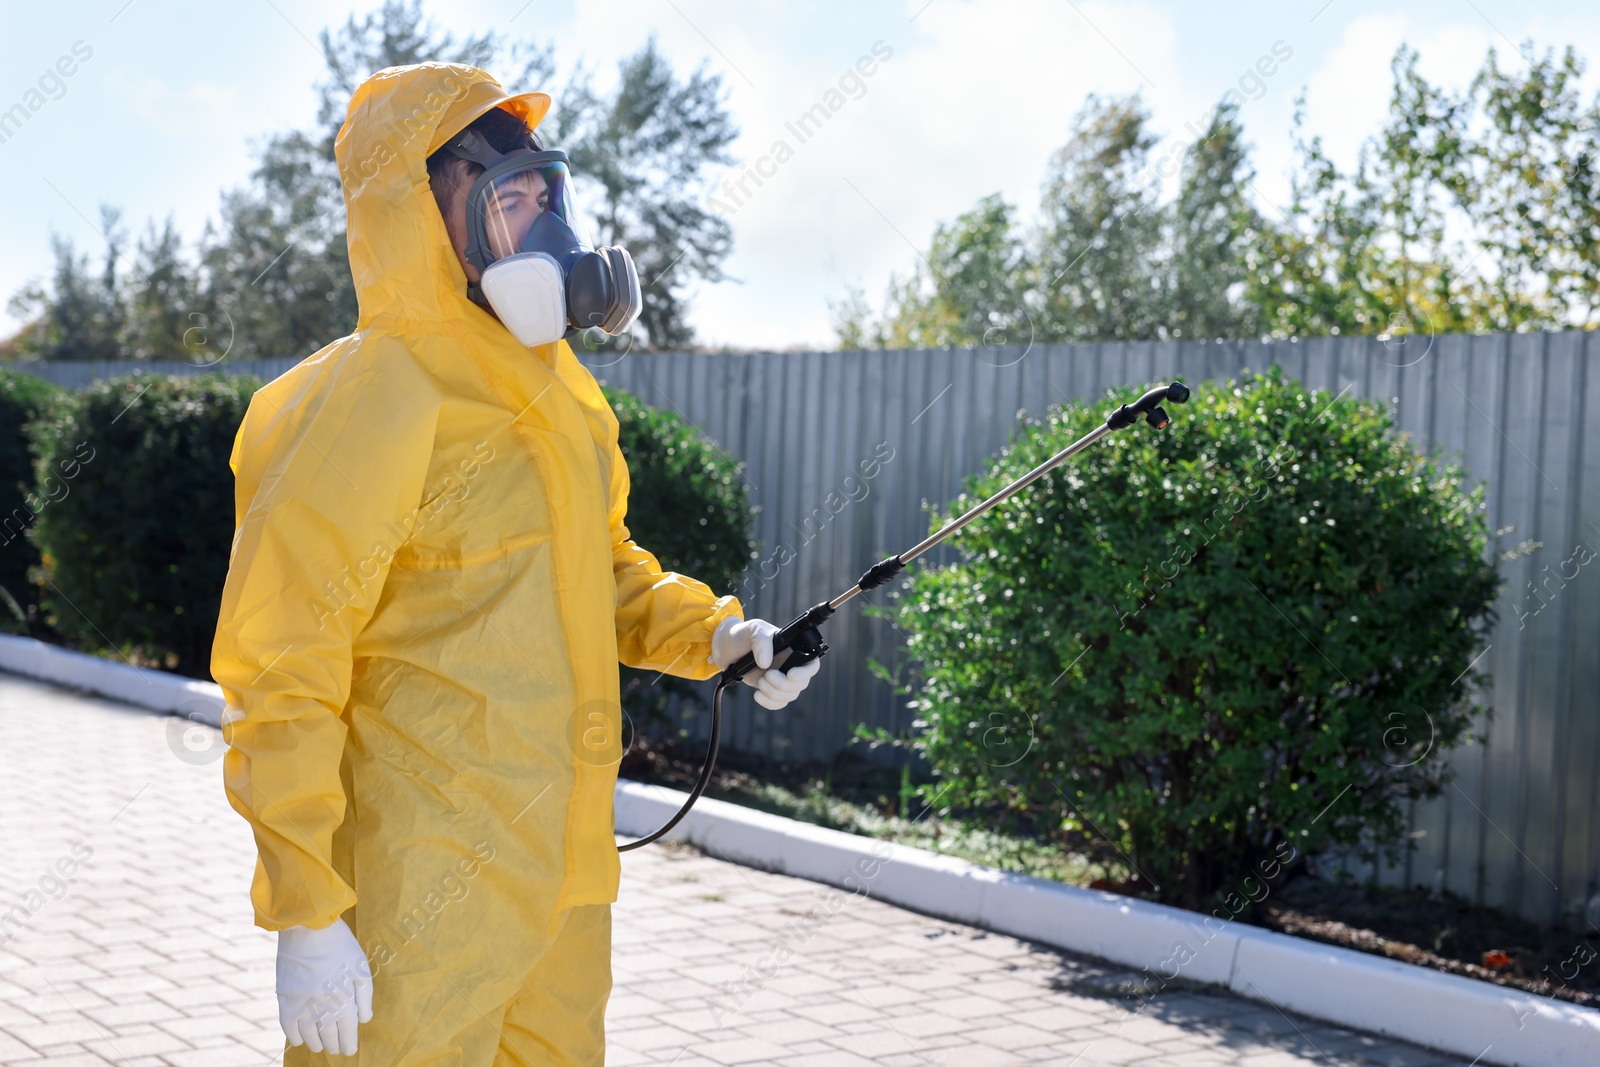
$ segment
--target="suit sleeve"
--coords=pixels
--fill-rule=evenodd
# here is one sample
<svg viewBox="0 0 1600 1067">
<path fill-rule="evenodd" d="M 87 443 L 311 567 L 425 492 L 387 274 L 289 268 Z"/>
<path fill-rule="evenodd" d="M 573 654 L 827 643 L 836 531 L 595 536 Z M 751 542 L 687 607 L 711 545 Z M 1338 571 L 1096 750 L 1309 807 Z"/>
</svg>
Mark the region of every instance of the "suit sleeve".
<svg viewBox="0 0 1600 1067">
<path fill-rule="evenodd" d="M 613 446 L 610 494 L 610 520 L 613 566 L 617 590 L 616 630 L 620 660 L 628 666 L 657 671 L 694 680 L 710 679 L 718 670 L 710 660 L 712 634 L 724 618 L 743 618 L 743 608 L 735 595 L 717 596 L 700 580 L 663 570 L 654 554 L 634 542 L 625 523 L 630 482 L 626 461 L 619 447 Z"/>
<path fill-rule="evenodd" d="M 235 442 L 231 464 L 236 476 L 236 529 L 212 653 L 211 670 L 226 697 L 224 783 L 230 805 L 250 823 L 259 854 L 251 889 L 256 925 L 271 931 L 295 925 L 325 928 L 356 902 L 354 890 L 333 868 L 332 841 L 347 806 L 339 770 L 348 726 L 341 716 L 350 694 L 354 643 L 378 603 L 393 556 L 421 501 L 437 420 L 438 396 L 420 373 L 407 373 L 408 355 L 381 362 L 356 353 L 328 359 L 308 375 L 289 374 L 256 392 Z"/>
</svg>

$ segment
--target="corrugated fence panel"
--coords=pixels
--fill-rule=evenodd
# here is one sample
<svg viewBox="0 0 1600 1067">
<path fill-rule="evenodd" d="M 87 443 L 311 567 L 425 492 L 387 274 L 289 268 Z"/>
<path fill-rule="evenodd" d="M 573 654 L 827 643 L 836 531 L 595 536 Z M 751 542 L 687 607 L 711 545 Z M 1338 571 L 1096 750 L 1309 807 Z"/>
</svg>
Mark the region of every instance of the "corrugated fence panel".
<svg viewBox="0 0 1600 1067">
<path fill-rule="evenodd" d="M 1570 680 L 1575 668 L 1571 639 L 1576 623 L 1576 585 L 1582 569 L 1574 570 L 1583 500 L 1580 490 L 1582 453 L 1582 406 L 1585 376 L 1583 335 L 1567 333 L 1547 337 L 1554 389 L 1548 394 L 1545 409 L 1550 421 L 1545 457 L 1547 470 L 1562 490 L 1551 512 L 1541 520 L 1548 531 L 1542 572 L 1552 572 L 1557 600 L 1543 626 L 1539 643 L 1540 707 L 1546 710 L 1547 729 L 1540 744 L 1547 753 L 1548 775 L 1541 780 L 1541 804 L 1550 814 L 1549 852 L 1551 880 L 1548 909 L 1558 913 L 1563 894 L 1570 891 L 1573 862 L 1582 863 L 1582 853 L 1570 852 L 1568 827 L 1577 815 L 1567 804 L 1569 771 L 1568 747 L 1575 719 L 1583 717 L 1572 705 Z M 1533 763 L 1539 767 L 1540 755 L 1536 752 Z"/>
<path fill-rule="evenodd" d="M 1537 565 L 1538 523 L 1543 474 L 1536 465 L 1542 433 L 1546 370 L 1541 335 L 1519 335 L 1508 338 L 1510 353 L 1501 408 L 1487 430 L 1505 436 L 1500 465 L 1507 524 L 1517 526 L 1517 540 L 1529 539 L 1531 547 L 1511 566 L 1504 598 L 1512 625 L 1500 627 L 1506 641 L 1495 649 L 1501 664 L 1511 660 L 1504 671 L 1496 668 L 1496 725 L 1504 729 L 1489 750 L 1494 781 L 1485 808 L 1493 832 L 1487 841 L 1490 873 L 1489 901 L 1501 907 L 1514 907 L 1521 901 L 1531 862 L 1526 859 L 1529 816 L 1527 767 L 1531 730 L 1531 652 L 1536 630 L 1522 627 L 1515 615 L 1532 592 Z M 1507 699 L 1502 703 L 1500 690 L 1505 689 Z"/>
<path fill-rule="evenodd" d="M 1433 379 L 1435 443 L 1442 457 L 1472 470 L 1474 460 L 1473 446 L 1487 441 L 1475 431 L 1466 395 L 1459 386 L 1471 381 L 1473 337 L 1451 336 L 1438 339 L 1437 359 L 1428 360 L 1436 369 Z M 1430 807 L 1444 815 L 1438 837 L 1419 842 L 1424 849 L 1437 848 L 1436 865 L 1427 884 L 1434 890 L 1448 890 L 1468 899 L 1477 894 L 1480 856 L 1478 835 L 1473 831 L 1479 821 L 1451 787 Z M 1450 756 L 1458 787 L 1470 796 L 1479 794 L 1484 777 L 1484 748 L 1476 743 L 1458 747 Z M 1486 722 L 1479 716 L 1470 728 L 1474 734 L 1482 732 Z M 1468 696 L 1473 703 L 1481 703 L 1484 695 L 1473 689 Z M 1479 463 L 1486 463 L 1487 450 L 1479 452 Z M 1489 551 L 1491 558 L 1495 550 L 1492 542 Z"/>
<path fill-rule="evenodd" d="M 1466 426 L 1464 398 L 1445 383 L 1454 381 L 1464 372 L 1469 356 L 1468 338 L 1453 336 L 1436 339 L 1433 347 L 1425 350 L 1412 366 L 1423 372 L 1420 387 L 1428 397 L 1428 431 L 1425 445 L 1446 462 L 1465 464 Z M 1407 879 L 1410 884 L 1422 884 L 1436 893 L 1447 888 L 1465 897 L 1471 893 L 1471 870 L 1470 857 L 1454 846 L 1453 829 L 1462 823 L 1456 812 L 1460 802 L 1448 791 L 1437 802 L 1421 805 L 1413 820 L 1413 830 L 1421 835 L 1417 840 L 1418 854 Z M 1450 758 L 1459 781 L 1478 775 L 1481 748 L 1472 746 L 1460 749 Z"/>
<path fill-rule="evenodd" d="M 1383 343 L 1376 353 L 1379 359 L 1395 366 L 1397 373 L 1397 425 L 1410 436 L 1411 444 L 1420 451 L 1432 452 L 1434 448 L 1434 405 L 1432 370 L 1438 366 L 1439 360 L 1427 358 L 1433 338 L 1422 338 L 1420 343 Z M 1416 848 L 1408 852 L 1397 873 L 1402 884 L 1433 886 L 1438 865 L 1437 845 L 1441 842 L 1448 809 L 1446 805 L 1411 802 L 1408 806 L 1408 829 Z"/>
<path fill-rule="evenodd" d="M 1595 572 L 1600 570 L 1600 434 L 1591 425 L 1600 410 L 1600 335 L 1589 333 L 1584 336 L 1583 383 L 1578 430 L 1579 477 L 1574 487 L 1581 501 L 1573 538 L 1576 559 L 1580 562 L 1572 591 L 1573 623 L 1565 652 L 1573 668 L 1568 690 L 1571 730 L 1567 746 L 1569 765 L 1567 806 L 1574 816 L 1569 822 L 1569 846 L 1574 860 L 1567 864 L 1570 888 L 1564 887 L 1563 902 L 1570 901 L 1595 888 L 1589 880 L 1600 861 L 1600 726 L 1595 713 L 1600 684 L 1600 581 Z"/>
<path fill-rule="evenodd" d="M 1493 709 L 1473 727 L 1487 742 L 1462 745 L 1449 755 L 1456 778 L 1441 797 L 1414 805 L 1408 815 L 1413 844 L 1401 864 L 1369 874 L 1383 882 L 1447 890 L 1545 922 L 1571 921 L 1596 891 L 1600 854 L 1600 437 L 1587 426 L 1600 411 L 1600 334 L 1564 333 L 1379 339 L 1322 337 L 1302 341 L 1121 343 L 875 352 L 598 355 L 584 360 L 601 380 L 686 418 L 742 467 L 757 519 L 758 552 L 737 591 L 750 612 L 779 622 L 849 587 L 867 565 L 926 536 L 929 504 L 943 508 L 1009 439 L 1020 411 L 1042 419 L 1054 405 L 1101 405 L 1107 388 L 1180 378 L 1193 384 L 1280 365 L 1286 374 L 1332 394 L 1348 392 L 1384 401 L 1418 450 L 1437 450 L 1486 485 L 1485 505 L 1503 578 L 1498 621 L 1476 666 L 1489 682 L 1473 699 Z M 863 602 L 890 603 L 881 590 L 843 610 L 828 629 L 833 651 L 813 693 L 781 713 L 767 712 L 736 689 L 726 733 L 728 745 L 785 759 L 828 759 L 847 741 L 855 722 L 905 732 L 913 717 L 902 698 L 868 669 L 874 658 L 905 682 L 912 665 L 893 621 L 866 615 Z M 298 361 L 278 360 L 199 367 L 184 363 L 15 365 L 70 388 L 124 373 L 248 373 L 270 380 Z M 936 566 L 957 558 L 943 548 L 927 557 Z"/>
<path fill-rule="evenodd" d="M 1504 481 L 1506 438 L 1494 430 L 1488 411 L 1501 415 L 1508 357 L 1507 339 L 1501 336 L 1469 337 L 1470 357 L 1467 373 L 1450 387 L 1461 397 L 1468 432 L 1468 469 L 1486 484 L 1485 498 L 1491 531 L 1497 535 L 1490 551 L 1496 554 L 1516 544 L 1515 527 L 1509 525 Z M 1453 802 L 1464 799 L 1475 805 L 1475 818 L 1465 821 L 1464 829 L 1470 837 L 1473 860 L 1471 899 L 1488 901 L 1491 884 L 1489 842 L 1491 837 L 1490 820 L 1485 811 L 1494 793 L 1496 759 L 1491 751 L 1497 736 L 1514 713 L 1510 684 L 1502 689 L 1497 670 L 1505 661 L 1503 636 L 1510 628 L 1511 597 L 1504 590 L 1496 605 L 1500 622 L 1476 666 L 1489 677 L 1481 691 L 1481 703 L 1492 709 L 1481 724 L 1485 743 L 1480 751 L 1478 787 L 1469 795 L 1460 783 L 1451 786 Z M 1502 735 L 1498 744 L 1502 749 L 1511 742 Z M 1500 566 L 1503 578 L 1511 568 L 1507 565 Z M 1514 536 L 1501 537 L 1500 530 Z"/>
</svg>

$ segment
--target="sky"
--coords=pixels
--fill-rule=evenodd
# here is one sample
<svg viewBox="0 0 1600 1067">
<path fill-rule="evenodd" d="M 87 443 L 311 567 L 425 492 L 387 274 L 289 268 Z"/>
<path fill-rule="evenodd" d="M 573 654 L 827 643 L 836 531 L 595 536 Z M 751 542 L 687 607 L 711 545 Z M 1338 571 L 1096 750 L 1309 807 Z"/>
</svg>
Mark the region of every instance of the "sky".
<svg viewBox="0 0 1600 1067">
<path fill-rule="evenodd" d="M 1539 52 L 1572 44 L 1585 59 L 1600 57 L 1600 9 L 1585 0 L 1417 0 L 1403 5 L 1365 0 L 1238 0 L 1228 3 L 1086 0 L 657 0 L 466 0 L 450 4 L 429 0 L 423 9 L 436 24 L 459 34 L 486 32 L 557 46 L 556 87 L 581 63 L 604 89 L 615 82 L 616 64 L 652 37 L 682 75 L 699 66 L 722 76 L 725 104 L 741 134 L 730 151 L 752 165 L 782 137 L 795 151 L 730 208 L 734 242 L 723 282 L 690 288 L 691 321 L 702 344 L 747 349 L 832 348 L 831 305 L 857 285 L 878 303 L 892 272 L 909 272 L 935 228 L 995 191 L 1034 218 L 1042 176 L 1088 94 L 1141 94 L 1162 140 L 1156 157 L 1182 144 L 1228 89 L 1239 93 L 1263 211 L 1287 198 L 1294 102 L 1304 90 L 1306 127 L 1347 167 L 1383 119 L 1390 88 L 1389 61 L 1402 42 L 1418 48 L 1425 77 L 1463 87 L 1493 46 L 1510 65 L 1528 41 Z M 53 232 L 100 256 L 99 205 L 119 206 L 130 230 L 168 216 L 192 240 L 217 213 L 221 193 L 244 183 L 267 134 L 311 126 L 324 67 L 318 31 L 380 6 L 307 0 L 238 0 L 227 5 L 176 0 L 97 0 L 70 4 L 0 4 L 0 112 L 46 82 L 45 102 L 0 147 L 0 269 L 0 337 L 21 325 L 3 305 L 13 293 L 50 270 Z M 785 128 L 851 75 L 861 57 L 877 57 L 824 127 L 801 144 Z M 1600 85 L 1593 70 L 1586 77 L 1586 98 Z"/>
</svg>

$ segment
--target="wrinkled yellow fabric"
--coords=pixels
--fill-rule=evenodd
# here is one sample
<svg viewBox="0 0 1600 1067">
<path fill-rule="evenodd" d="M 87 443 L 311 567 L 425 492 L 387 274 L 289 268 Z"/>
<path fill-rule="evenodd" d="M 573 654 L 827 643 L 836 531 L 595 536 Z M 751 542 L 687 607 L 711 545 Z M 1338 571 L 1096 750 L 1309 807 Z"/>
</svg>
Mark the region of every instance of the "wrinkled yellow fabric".
<svg viewBox="0 0 1600 1067">
<path fill-rule="evenodd" d="M 369 1064 L 400 1062 L 438 1037 L 437 1003 L 395 990 L 454 984 L 480 1014 L 501 990 L 513 994 L 573 907 L 615 901 L 620 871 L 612 828 L 612 794 L 621 748 L 618 662 L 695 679 L 711 677 L 710 636 L 722 618 L 743 617 L 739 602 L 689 577 L 663 572 L 654 556 L 632 541 L 625 523 L 629 483 L 613 416 L 595 381 L 563 341 L 529 350 L 465 296 L 466 283 L 426 180 L 425 156 L 489 107 L 501 105 L 536 126 L 550 104 L 542 93 L 510 98 L 488 74 L 462 65 L 428 64 L 383 70 L 358 87 L 335 148 L 348 211 L 350 260 L 361 308 L 357 328 L 256 392 L 233 446 L 237 524 L 210 666 L 227 699 L 223 771 L 228 801 L 251 825 L 259 852 L 250 894 L 258 927 L 325 926 L 343 915 L 375 970 L 374 1021 L 362 1027 L 361 1054 Z"/>
</svg>

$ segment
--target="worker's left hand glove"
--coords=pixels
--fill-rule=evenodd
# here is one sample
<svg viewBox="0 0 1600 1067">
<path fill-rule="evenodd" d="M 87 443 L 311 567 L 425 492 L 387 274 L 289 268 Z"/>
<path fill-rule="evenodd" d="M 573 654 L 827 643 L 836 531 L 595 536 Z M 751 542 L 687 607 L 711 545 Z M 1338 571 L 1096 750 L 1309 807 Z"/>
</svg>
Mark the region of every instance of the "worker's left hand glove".
<svg viewBox="0 0 1600 1067">
<path fill-rule="evenodd" d="M 358 1049 L 358 1024 L 372 1021 L 372 975 L 368 959 L 343 918 L 322 929 L 295 925 L 279 932 L 276 972 L 276 988 L 281 1026 L 291 1046 L 306 1045 L 311 1052 L 350 1056 Z"/>
<path fill-rule="evenodd" d="M 757 667 L 764 670 L 749 672 L 742 680 L 756 689 L 755 701 L 763 707 L 773 710 L 781 709 L 798 697 L 820 669 L 821 659 L 816 659 L 787 671 L 769 668 L 773 658 L 773 637 L 781 628 L 761 619 L 742 620 L 727 618 L 720 623 L 713 635 L 711 661 L 720 669 L 725 669 L 747 653 L 753 653 Z"/>
</svg>

